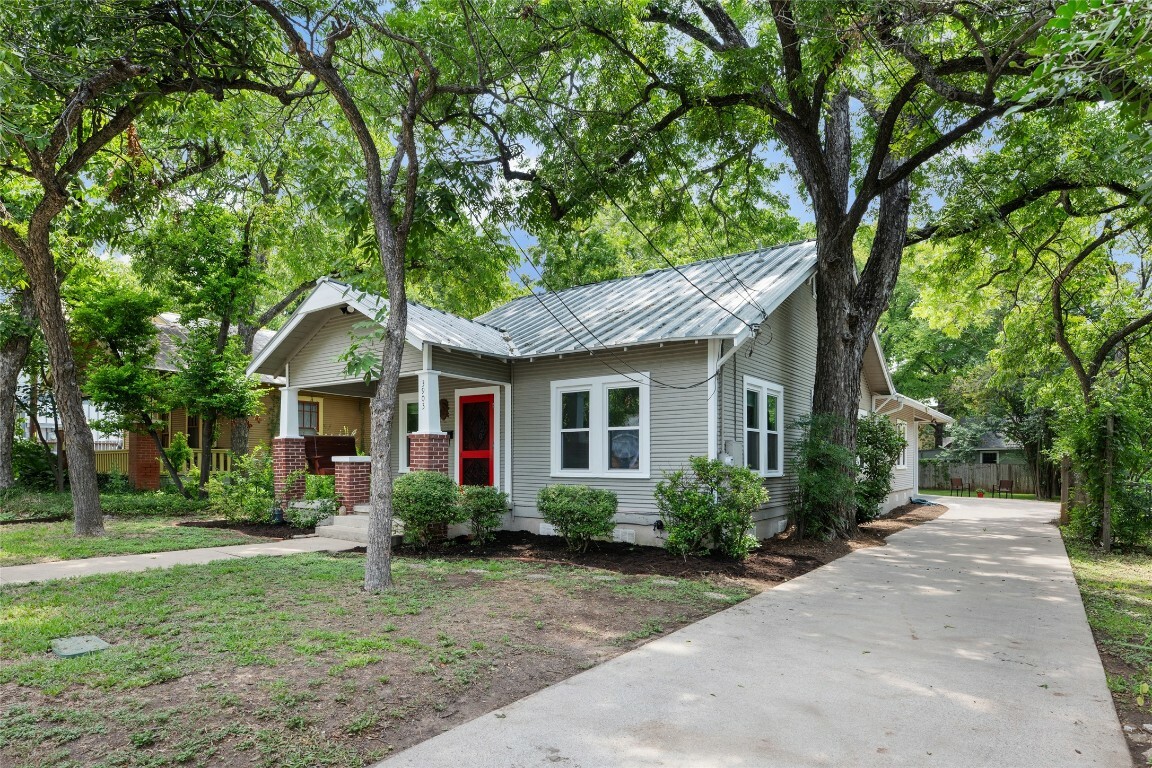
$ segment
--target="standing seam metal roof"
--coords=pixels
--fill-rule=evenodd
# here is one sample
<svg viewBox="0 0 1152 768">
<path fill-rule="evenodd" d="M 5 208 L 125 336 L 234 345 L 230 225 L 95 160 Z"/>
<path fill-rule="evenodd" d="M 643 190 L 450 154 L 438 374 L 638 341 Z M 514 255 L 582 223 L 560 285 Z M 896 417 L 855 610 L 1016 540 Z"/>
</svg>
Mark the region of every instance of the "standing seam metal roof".
<svg viewBox="0 0 1152 768">
<path fill-rule="evenodd" d="M 816 243 L 806 241 L 671 267 L 559 291 L 523 296 L 472 320 L 409 301 L 408 335 L 427 343 L 507 358 L 524 357 L 680 340 L 735 337 L 750 326 L 763 321 L 815 269 Z M 325 280 L 343 289 L 367 316 L 380 317 L 388 301 L 333 280 Z"/>
<path fill-rule="evenodd" d="M 816 264 L 816 243 L 807 241 L 651 271 L 634 276 L 518 298 L 475 319 L 477 323 L 501 329 L 515 347 L 514 356 L 541 355 L 685 339 L 734 337 L 751 324 L 759 323 L 807 277 Z"/>
</svg>

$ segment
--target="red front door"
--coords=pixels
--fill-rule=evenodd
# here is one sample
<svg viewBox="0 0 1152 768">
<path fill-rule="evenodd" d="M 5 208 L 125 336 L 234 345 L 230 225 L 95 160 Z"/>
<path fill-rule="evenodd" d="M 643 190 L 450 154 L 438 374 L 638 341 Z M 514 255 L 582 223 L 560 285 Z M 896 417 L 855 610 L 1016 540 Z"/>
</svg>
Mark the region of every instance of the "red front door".
<svg viewBox="0 0 1152 768">
<path fill-rule="evenodd" d="M 494 485 L 494 394 L 460 396 L 458 411 L 459 457 L 458 480 L 461 485 Z"/>
</svg>

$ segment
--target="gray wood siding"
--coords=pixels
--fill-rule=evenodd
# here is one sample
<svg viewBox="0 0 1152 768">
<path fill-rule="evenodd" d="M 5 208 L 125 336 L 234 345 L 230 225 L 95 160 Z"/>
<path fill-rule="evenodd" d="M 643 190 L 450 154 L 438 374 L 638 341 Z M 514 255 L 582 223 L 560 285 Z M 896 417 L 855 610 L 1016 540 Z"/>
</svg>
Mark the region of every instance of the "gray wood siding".
<svg viewBox="0 0 1152 768">
<path fill-rule="evenodd" d="M 339 358 L 349 349 L 353 337 L 363 332 L 354 327 L 365 319 L 361 315 L 339 315 L 327 321 L 316 333 L 289 361 L 290 386 L 311 386 L 358 380 L 356 376 L 346 374 L 346 363 Z M 402 363 L 401 373 L 414 372 L 422 369 L 421 351 L 406 343 Z M 365 345 L 379 354 L 381 345 L 378 341 Z"/>
<path fill-rule="evenodd" d="M 508 363 L 498 359 L 483 357 L 478 357 L 472 353 L 456 351 L 449 352 L 443 349 L 434 347 L 432 351 L 432 362 L 433 368 L 447 375 L 456 375 L 462 377 L 473 377 L 489 381 L 506 382 L 511 382 L 511 367 Z"/>
<path fill-rule="evenodd" d="M 815 377 L 816 333 L 815 301 L 805 285 L 797 290 L 766 320 L 755 342 L 746 342 L 724 366 L 721 378 L 721 413 L 718 422 L 720 433 L 718 444 L 721 452 L 728 451 L 739 461 L 743 460 L 745 419 L 744 396 L 744 376 L 753 376 L 783 387 L 783 416 L 784 436 L 783 477 L 764 479 L 770 498 L 769 502 L 756 517 L 757 521 L 787 515 L 790 495 L 794 484 L 789 464 L 801 432 L 793 424 L 809 414 Z M 731 348 L 726 342 L 724 352 Z"/>
<path fill-rule="evenodd" d="M 457 416 L 457 391 L 487 386 L 486 385 L 442 375 L 439 380 L 440 398 L 448 400 L 448 417 L 440 421 L 440 430 L 454 433 L 450 443 L 450 475 L 453 479 L 457 478 L 459 463 L 457 448 L 458 439 Z M 506 406 L 504 388 L 500 386 L 496 395 L 498 406 L 494 415 L 497 420 L 497 443 L 499 458 L 496 480 L 497 487 L 504 489 L 505 467 L 509 456 L 504 414 Z M 390 462 L 394 473 L 399 473 L 399 430 L 403 429 L 403 413 L 398 411 L 393 437 L 390 441 Z M 398 396 L 417 393 L 417 376 L 402 376 L 397 391 Z"/>
<path fill-rule="evenodd" d="M 551 382 L 558 380 L 616 375 L 609 365 L 624 373 L 647 372 L 662 384 L 681 386 L 703 382 L 707 376 L 707 344 L 703 342 L 644 347 L 624 352 L 577 355 L 512 363 L 514 394 L 513 425 L 513 503 L 516 516 L 539 517 L 535 497 L 541 488 L 550 484 L 582 484 L 616 491 L 619 502 L 618 522 L 646 522 L 635 518 L 658 514 L 652 493 L 665 472 L 685 467 L 689 456 L 707 454 L 707 389 L 705 384 L 689 389 L 672 389 L 653 382 L 650 391 L 650 478 L 589 478 L 551 477 Z"/>
</svg>

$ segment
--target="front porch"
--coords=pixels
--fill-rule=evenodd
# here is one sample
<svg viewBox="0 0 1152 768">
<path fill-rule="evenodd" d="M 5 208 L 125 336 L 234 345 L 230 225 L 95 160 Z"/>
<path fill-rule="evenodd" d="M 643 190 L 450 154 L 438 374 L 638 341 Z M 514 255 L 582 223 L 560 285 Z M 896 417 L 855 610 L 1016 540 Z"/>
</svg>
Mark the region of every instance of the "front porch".
<svg viewBox="0 0 1152 768">
<path fill-rule="evenodd" d="M 509 492 L 511 484 L 509 437 L 511 433 L 511 382 L 435 369 L 402 373 L 397 389 L 397 409 L 387 451 L 394 475 L 418 470 L 443 472 L 460 484 L 490 485 Z M 301 432 L 299 399 L 304 388 L 286 385 L 280 388 L 279 427 L 272 443 L 277 498 L 285 503 L 303 497 L 303 482 L 299 473 L 335 475 L 338 502 L 344 513 L 366 512 L 370 496 L 371 457 L 351 451 L 316 457 L 310 449 L 310 438 Z M 365 452 L 371 452 L 370 405 L 374 385 L 358 381 L 345 381 L 326 384 L 309 383 L 306 391 L 318 397 L 358 398 L 369 415 L 361 443 Z"/>
</svg>

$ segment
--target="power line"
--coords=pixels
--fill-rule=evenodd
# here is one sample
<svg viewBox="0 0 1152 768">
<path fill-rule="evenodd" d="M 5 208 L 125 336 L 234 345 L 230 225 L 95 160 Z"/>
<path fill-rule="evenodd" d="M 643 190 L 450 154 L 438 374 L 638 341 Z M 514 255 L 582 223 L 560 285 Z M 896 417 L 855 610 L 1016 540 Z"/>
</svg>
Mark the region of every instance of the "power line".
<svg viewBox="0 0 1152 768">
<path fill-rule="evenodd" d="M 596 180 L 596 176 L 576 147 L 545 112 L 543 116 L 551 129 L 568 148 L 581 166 L 591 177 L 605 196 L 620 212 L 629 223 L 644 239 L 647 243 L 672 269 L 701 294 L 751 330 L 752 325 L 724 305 L 697 285 L 681 271 L 677 265 L 665 254 L 639 226 L 608 190 Z M 513 61 L 482 15 L 477 10 L 473 0 L 466 0 L 467 4 L 493 41 L 497 49 L 511 68 L 535 105 L 539 100 L 532 88 L 523 77 Z"/>
</svg>

